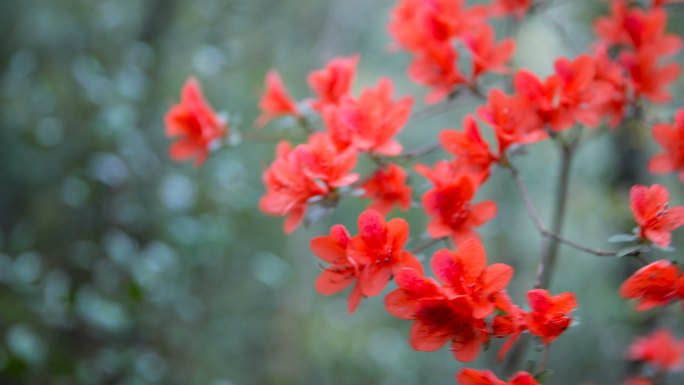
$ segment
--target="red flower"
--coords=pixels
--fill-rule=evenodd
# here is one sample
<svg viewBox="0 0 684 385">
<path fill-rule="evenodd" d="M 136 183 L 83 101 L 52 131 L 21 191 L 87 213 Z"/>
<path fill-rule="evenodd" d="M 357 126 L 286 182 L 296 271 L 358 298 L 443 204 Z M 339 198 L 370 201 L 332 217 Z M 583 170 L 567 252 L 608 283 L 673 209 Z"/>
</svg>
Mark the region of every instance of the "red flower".
<svg viewBox="0 0 684 385">
<path fill-rule="evenodd" d="M 165 116 L 166 135 L 170 137 L 178 137 L 177 141 L 172 145 L 169 152 L 171 157 L 175 160 L 181 161 L 195 158 L 194 164 L 197 168 L 206 160 L 212 144 L 227 134 L 228 126 L 214 111 L 204 98 L 199 83 L 192 77 L 187 80 L 182 89 L 181 102 L 170 109 Z"/>
<path fill-rule="evenodd" d="M 427 95 L 426 100 L 429 103 L 433 103 L 438 102 L 452 93 L 457 85 L 467 83 L 467 79 L 460 71 L 457 66 L 458 56 L 457 51 L 449 44 L 436 44 L 425 48 L 413 61 L 409 69 L 409 75 L 414 82 L 431 87 L 433 91 Z"/>
<path fill-rule="evenodd" d="M 675 371 L 681 368 L 684 355 L 684 341 L 678 340 L 674 337 L 669 329 L 662 328 L 644 337 L 638 338 L 630 347 L 628 355 L 630 359 L 646 362 L 658 370 Z"/>
<path fill-rule="evenodd" d="M 677 80 L 681 72 L 681 65 L 674 62 L 661 65 L 658 63 L 660 57 L 658 51 L 652 48 L 648 47 L 635 52 L 623 52 L 618 59 L 627 70 L 631 86 L 636 97 L 643 97 L 655 103 L 665 103 L 671 101 L 671 95 L 666 89 Z"/>
<path fill-rule="evenodd" d="M 392 101 L 393 85 L 389 79 L 382 79 L 376 89 L 368 89 L 362 92 L 358 100 L 347 99 L 336 108 L 330 107 L 325 110 L 324 115 L 326 126 L 332 137 L 340 147 L 353 146 L 360 151 L 391 156 L 401 154 L 402 146 L 394 138 L 398 132 L 402 129 L 409 117 L 413 101 L 411 96 L 405 97 L 396 102 Z"/>
<path fill-rule="evenodd" d="M 360 187 L 365 191 L 364 197 L 374 200 L 368 208 L 376 210 L 385 215 L 389 213 L 395 205 L 400 206 L 403 211 L 410 209 L 412 188 L 406 183 L 407 179 L 406 172 L 400 167 L 394 164 L 389 164 L 384 167 L 380 168 L 368 179 Z"/>
<path fill-rule="evenodd" d="M 386 309 L 392 314 L 403 319 L 415 320 L 411 328 L 410 339 L 411 346 L 415 349 L 421 351 L 436 351 L 451 340 L 451 348 L 457 361 L 470 362 L 477 357 L 483 343 L 489 341 L 484 320 L 473 318 L 469 301 L 463 296 L 455 294 L 448 289 L 442 287 L 434 280 L 423 276 L 422 272 L 412 269 L 402 269 L 396 273 L 396 282 L 399 288 L 388 294 L 385 300 Z"/>
<path fill-rule="evenodd" d="M 441 130 L 439 137 L 440 143 L 444 149 L 455 156 L 457 165 L 466 170 L 488 175 L 491 164 L 499 159 L 490 152 L 489 145 L 481 135 L 476 121 L 472 115 L 467 115 L 464 119 L 463 124 L 464 128 L 462 132 L 453 130 Z"/>
<path fill-rule="evenodd" d="M 639 235 L 640 239 L 648 239 L 658 246 L 665 247 L 669 245 L 671 241 L 671 232 L 684 224 L 684 207 L 680 206 L 674 207 L 668 207 L 669 203 L 669 192 L 661 185 L 655 184 L 649 187 L 641 185 L 633 186 L 630 192 L 631 203 L 630 207 L 636 221 L 639 226 Z"/>
<path fill-rule="evenodd" d="M 420 52 L 427 46 L 446 43 L 450 39 L 460 35 L 485 21 L 487 14 L 487 8 L 483 6 L 476 6 L 465 8 L 465 0 L 437 0 L 433 1 L 417 0 L 402 0 L 393 11 L 389 27 L 390 32 L 398 43 L 406 49 L 416 53 Z"/>
<path fill-rule="evenodd" d="M 260 209 L 268 215 L 281 216 L 287 217 L 284 223 L 284 230 L 288 235 L 298 227 L 302 220 L 309 202 L 315 198 L 322 199 L 337 188 L 354 183 L 358 178 L 358 174 L 349 174 L 356 164 L 356 155 L 352 148 L 340 152 L 326 134 L 319 133 L 311 135 L 308 143 L 299 145 L 293 149 L 288 141 L 283 141 L 279 143 L 276 154 L 276 158 L 269 168 L 264 172 L 263 179 L 267 189 L 266 195 L 260 200 Z"/>
<path fill-rule="evenodd" d="M 573 293 L 563 293 L 551 297 L 548 291 L 541 289 L 535 289 L 529 291 L 527 295 L 531 310 L 528 314 L 526 322 L 530 333 L 541 338 L 544 344 L 549 344 L 561 334 L 570 326 L 572 319 L 568 314 L 577 306 L 575 298 Z"/>
<path fill-rule="evenodd" d="M 262 127 L 275 117 L 285 115 L 299 116 L 299 112 L 295 102 L 290 97 L 277 71 L 273 70 L 268 73 L 266 79 L 266 88 L 260 101 L 260 108 L 262 112 L 258 118 L 256 123 L 257 127 Z"/>
<path fill-rule="evenodd" d="M 472 64 L 473 68 L 471 76 L 471 82 L 475 82 L 478 77 L 487 72 L 492 72 L 502 74 L 509 72 L 506 64 L 511 58 L 515 50 L 515 42 L 511 39 L 505 39 L 499 42 L 495 42 L 495 36 L 493 28 L 487 24 L 483 24 L 480 28 L 475 29 L 476 33 L 471 33 L 465 34 L 464 39 L 465 46 L 470 52 L 472 56 Z"/>
<path fill-rule="evenodd" d="M 540 385 L 530 373 L 521 371 L 514 375 L 509 382 L 501 380 L 491 371 L 481 371 L 467 368 L 465 369 L 461 369 L 456 378 L 459 385 Z"/>
<path fill-rule="evenodd" d="M 311 240 L 310 247 L 314 254 L 329 265 L 319 276 L 316 281 L 315 287 L 318 292 L 324 295 L 333 295 L 343 290 L 354 282 L 357 278 L 358 269 L 354 261 L 348 258 L 347 254 L 347 250 L 350 240 L 349 234 L 343 225 L 335 225 L 330 230 L 330 235 L 326 236 L 320 236 Z M 360 287 L 357 281 L 349 297 L 349 312 L 352 313 L 358 305 L 362 297 Z"/>
<path fill-rule="evenodd" d="M 596 64 L 594 59 L 588 55 L 581 55 L 573 61 L 563 58 L 557 60 L 554 64 L 555 74 L 547 78 L 545 82 L 541 82 L 535 75 L 524 70 L 519 71 L 515 78 L 515 87 L 519 95 L 537 107 L 538 114 L 542 121 L 549 124 L 556 131 L 560 131 L 570 128 L 576 121 L 591 127 L 598 125 L 600 118 L 602 105 L 610 99 L 612 90 L 609 84 L 596 79 Z"/>
<path fill-rule="evenodd" d="M 663 152 L 654 156 L 650 161 L 648 165 L 649 171 L 656 174 L 678 172 L 680 180 L 684 182 L 684 107 L 676 112 L 674 124 L 658 124 L 653 127 L 652 133 L 653 137 L 664 150 Z"/>
<path fill-rule="evenodd" d="M 678 280 L 680 273 L 679 267 L 666 260 L 659 260 L 641 268 L 637 271 L 622 284 L 620 291 L 620 295 L 625 298 L 632 299 L 638 299 L 637 311 L 644 311 L 657 306 L 665 306 L 678 297 Z"/>
<path fill-rule="evenodd" d="M 508 295 L 505 291 L 501 291 L 495 295 L 495 306 L 505 314 L 500 314 L 495 317 L 492 324 L 492 336 L 500 338 L 510 337 L 502 346 L 497 356 L 497 362 L 502 361 L 506 354 L 527 328 L 526 322 L 527 314 L 519 307 L 513 303 Z"/>
<path fill-rule="evenodd" d="M 496 16 L 500 16 L 511 15 L 517 18 L 517 19 L 521 19 L 527 12 L 532 4 L 532 0 L 494 0 L 494 3 L 492 5 L 492 13 Z"/>
<path fill-rule="evenodd" d="M 403 249 L 409 235 L 409 226 L 407 222 L 399 217 L 386 222 L 382 214 L 374 210 L 366 210 L 359 216 L 358 221 L 359 234 L 351 239 L 348 250 L 348 256 L 359 268 L 358 278 L 361 292 L 366 296 L 374 296 L 380 293 L 385 287 L 394 273 L 400 268 L 407 267 L 421 270 L 422 266 L 415 256 Z"/>
<path fill-rule="evenodd" d="M 428 169 L 417 167 L 417 170 L 434 183 L 435 187 L 424 194 L 422 199 L 423 207 L 432 218 L 428 224 L 428 234 L 433 238 L 451 236 L 455 243 L 459 244 L 469 238 L 479 237 L 473 229 L 486 223 L 496 215 L 496 204 L 492 201 L 488 201 L 472 204 L 471 201 L 478 186 L 480 176 L 464 174 L 454 177 L 450 175 L 443 175 L 442 171 L 432 172 Z M 445 168 L 441 166 L 438 170 Z"/>
<path fill-rule="evenodd" d="M 648 46 L 656 50 L 658 56 L 671 55 L 677 52 L 682 46 L 681 38 L 672 34 L 666 34 L 667 20 L 667 14 L 665 10 L 660 8 L 648 10 L 644 10 L 640 8 L 629 8 L 627 2 L 623 0 L 618 0 L 612 2 L 612 12 L 610 16 L 597 19 L 595 27 L 598 35 L 606 42 L 612 45 L 626 45 L 638 50 Z"/>
<path fill-rule="evenodd" d="M 324 106 L 329 105 L 335 105 L 339 103 L 341 99 L 349 93 L 359 59 L 358 54 L 347 58 L 336 58 L 328 62 L 324 69 L 314 71 L 308 75 L 308 82 L 310 86 L 318 96 L 317 100 L 313 101 L 312 105 L 315 110 L 322 111 Z"/>
<path fill-rule="evenodd" d="M 482 120 L 493 127 L 498 141 L 499 152 L 499 156 L 504 156 L 507 149 L 511 146 L 517 144 L 526 144 L 536 142 L 547 138 L 548 136 L 535 110 L 531 105 L 521 98 L 517 96 L 508 96 L 498 89 L 492 89 L 489 94 L 487 100 L 487 104 L 478 109 L 478 114 Z"/>
<path fill-rule="evenodd" d="M 431 267 L 437 278 L 441 281 L 457 295 L 464 295 L 469 302 L 473 310 L 473 317 L 477 319 L 483 319 L 491 314 L 495 307 L 493 297 L 505 288 L 513 275 L 513 269 L 508 265 L 499 263 L 487 266 L 486 256 L 484 248 L 479 240 L 473 238 L 463 242 L 455 252 L 445 249 L 438 250 L 434 255 L 431 262 Z"/>
<path fill-rule="evenodd" d="M 625 74 L 624 68 L 617 62 L 612 60 L 609 54 L 607 45 L 600 44 L 595 47 L 594 57 L 596 65 L 596 79 L 604 82 L 612 88 L 606 101 L 600 108 L 602 115 L 611 115 L 610 124 L 612 128 L 616 127 L 622 122 L 628 102 L 628 83 Z"/>
</svg>

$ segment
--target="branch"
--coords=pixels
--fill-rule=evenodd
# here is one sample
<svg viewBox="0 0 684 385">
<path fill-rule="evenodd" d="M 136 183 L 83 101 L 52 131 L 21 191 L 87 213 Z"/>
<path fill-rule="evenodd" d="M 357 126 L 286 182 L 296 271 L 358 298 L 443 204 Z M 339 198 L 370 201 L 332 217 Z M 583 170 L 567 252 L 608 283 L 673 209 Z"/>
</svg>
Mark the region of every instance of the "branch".
<svg viewBox="0 0 684 385">
<path fill-rule="evenodd" d="M 568 239 L 557 233 L 549 230 L 543 224 L 537 211 L 532 202 L 531 197 L 521 178 L 518 170 L 510 163 L 508 163 L 508 168 L 511 173 L 521 195 L 529 215 L 532 219 L 539 233 L 544 237 L 551 238 L 559 242 L 586 253 L 602 257 L 615 257 L 619 255 L 620 251 L 598 249 L 589 247 Z M 638 250 L 624 255 L 638 257 L 640 253 Z"/>
<path fill-rule="evenodd" d="M 435 245 L 440 242 L 444 241 L 449 239 L 447 237 L 444 237 L 440 238 L 436 238 L 428 240 L 409 250 L 410 254 L 416 254 L 421 252 Z"/>
</svg>

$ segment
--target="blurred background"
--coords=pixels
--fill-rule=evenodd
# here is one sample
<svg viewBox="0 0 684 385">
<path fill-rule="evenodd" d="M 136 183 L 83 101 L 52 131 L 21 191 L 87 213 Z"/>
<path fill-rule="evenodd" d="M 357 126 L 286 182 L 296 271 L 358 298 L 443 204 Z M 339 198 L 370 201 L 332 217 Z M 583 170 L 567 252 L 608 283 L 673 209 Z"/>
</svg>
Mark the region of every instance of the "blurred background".
<svg viewBox="0 0 684 385">
<path fill-rule="evenodd" d="M 386 314 L 381 296 L 364 301 L 353 317 L 346 313 L 346 294 L 326 298 L 315 293 L 312 286 L 320 267 L 308 248 L 310 238 L 327 232 L 330 224 L 343 223 L 355 233 L 355 219 L 367 203 L 349 199 L 328 217 L 287 237 L 281 232 L 281 218 L 267 217 L 257 210 L 263 168 L 273 159 L 274 137 L 296 133 L 287 120 L 268 126 L 260 142 L 248 141 L 265 73 L 277 67 L 296 99 L 310 97 L 304 77 L 334 56 L 362 54 L 355 89 L 374 84 L 382 76 L 391 76 L 401 92 L 414 94 L 420 107 L 426 91 L 407 80 L 408 54 L 388 52 L 386 26 L 393 0 L 195 0 L 3 0 L 0 16 L 0 227 L 0 384 L 188 384 L 211 385 L 272 384 L 450 384 L 461 367 L 446 348 L 434 353 L 414 352 L 408 345 L 409 323 Z M 639 266 L 630 260 L 592 257 L 563 247 L 551 291 L 575 291 L 579 300 L 578 323 L 552 345 L 549 367 L 555 370 L 548 384 L 619 383 L 633 369 L 623 357 L 635 334 L 644 334 L 659 325 L 673 326 L 684 337 L 681 311 L 674 307 L 639 313 L 617 294 L 618 285 Z M 628 207 L 628 189 L 632 184 L 659 182 L 670 188 L 673 204 L 684 205 L 684 192 L 675 176 L 652 177 L 646 173 L 646 161 L 657 150 L 647 131 L 636 127 L 613 132 L 602 130 L 581 147 L 574 165 L 566 235 L 593 247 L 609 248 L 606 237 L 631 230 L 633 224 Z M 481 230 L 490 260 L 508 263 L 516 268 L 510 294 L 520 304 L 533 281 L 541 243 L 509 175 L 499 169 L 475 200 L 496 199 L 500 215 Z M 230 146 L 215 153 L 201 169 L 170 161 L 166 153 L 170 141 L 163 134 L 163 115 L 178 99 L 183 81 L 192 74 L 198 77 L 212 106 L 228 113 L 233 133 Z M 579 48 L 590 45 L 592 20 L 607 9 L 605 2 L 557 0 L 548 11 L 524 21 L 517 33 L 518 49 L 513 65 L 548 75 L 555 56 L 574 54 L 554 24 L 562 24 Z M 548 219 L 559 156 L 549 142 L 533 146 L 516 161 L 542 215 Z M 407 128 L 399 138 L 408 149 L 433 141 L 441 127 L 459 128 L 463 114 L 474 111 L 476 101 L 463 101 L 438 116 Z M 411 245 L 422 242 L 426 220 L 419 207 L 402 214 L 412 225 Z M 493 341 L 491 349 L 469 367 L 492 368 L 501 341 Z M 669 121 L 678 103 L 649 109 L 650 116 Z M 670 13 L 671 26 L 684 30 L 679 7 Z M 414 185 L 421 194 L 429 185 L 413 174 Z M 677 100 L 683 100 L 681 79 L 674 88 Z M 682 249 L 684 233 L 675 234 L 675 247 Z M 680 254 L 654 253 L 654 257 L 681 258 Z M 431 165 L 442 153 L 422 160 Z M 682 376 L 669 379 L 671 384 L 683 383 Z"/>
</svg>

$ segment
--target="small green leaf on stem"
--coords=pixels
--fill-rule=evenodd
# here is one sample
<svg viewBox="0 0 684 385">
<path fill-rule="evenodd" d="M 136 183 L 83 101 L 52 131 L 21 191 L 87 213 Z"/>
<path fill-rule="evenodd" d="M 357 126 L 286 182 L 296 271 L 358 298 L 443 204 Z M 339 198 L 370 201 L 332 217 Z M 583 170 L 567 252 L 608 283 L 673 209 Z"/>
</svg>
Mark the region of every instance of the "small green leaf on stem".
<svg viewBox="0 0 684 385">
<path fill-rule="evenodd" d="M 610 236 L 607 240 L 607 242 L 612 243 L 627 243 L 636 241 L 638 238 L 638 236 L 634 234 L 617 234 Z"/>
</svg>

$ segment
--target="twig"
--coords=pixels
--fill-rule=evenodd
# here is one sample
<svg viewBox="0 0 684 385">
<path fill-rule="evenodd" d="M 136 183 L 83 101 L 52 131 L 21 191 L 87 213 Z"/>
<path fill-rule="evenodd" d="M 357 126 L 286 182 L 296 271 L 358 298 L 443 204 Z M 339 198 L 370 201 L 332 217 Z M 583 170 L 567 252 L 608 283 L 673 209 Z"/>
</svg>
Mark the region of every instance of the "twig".
<svg viewBox="0 0 684 385">
<path fill-rule="evenodd" d="M 414 159 L 431 153 L 436 151 L 440 149 L 441 147 L 440 143 L 434 143 L 425 145 L 406 152 L 396 157 L 400 161 L 409 161 Z"/>
<path fill-rule="evenodd" d="M 530 195 L 528 191 L 520 177 L 518 170 L 509 162 L 507 167 L 511 173 L 519 191 L 523 199 L 524 203 L 529 215 L 532 219 L 539 233 L 544 237 L 551 238 L 559 242 L 586 253 L 602 257 L 614 257 L 619 255 L 619 251 L 606 250 L 588 247 L 577 242 L 570 240 L 555 232 L 548 230 L 542 222 L 538 213 L 532 202 Z M 637 257 L 640 253 L 638 250 L 624 255 Z"/>
<path fill-rule="evenodd" d="M 447 237 L 443 237 L 441 238 L 437 238 L 431 239 L 409 250 L 410 253 L 415 254 L 419 253 L 435 245 L 440 242 L 444 241 Z"/>
</svg>

